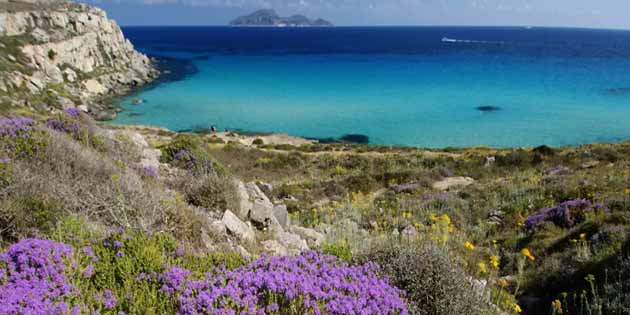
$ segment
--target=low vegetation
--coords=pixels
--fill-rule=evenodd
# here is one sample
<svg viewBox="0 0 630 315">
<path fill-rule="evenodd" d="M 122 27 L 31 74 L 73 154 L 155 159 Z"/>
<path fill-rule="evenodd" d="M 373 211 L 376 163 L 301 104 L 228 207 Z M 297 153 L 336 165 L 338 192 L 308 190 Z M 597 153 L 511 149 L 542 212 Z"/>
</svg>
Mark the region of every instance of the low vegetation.
<svg viewBox="0 0 630 315">
<path fill-rule="evenodd" d="M 32 310 L 65 314 L 233 314 L 386 314 L 630 314 L 628 284 L 630 211 L 630 143 L 585 145 L 580 147 L 501 150 L 483 148 L 432 150 L 340 144 L 315 144 L 296 147 L 284 145 L 221 143 L 210 135 L 184 134 L 147 130 L 143 132 L 151 147 L 139 147 L 134 134 L 97 124 L 83 113 L 73 109 L 48 116 L 8 116 L 0 120 L 0 234 L 4 254 L 0 255 L 0 313 L 19 314 Z M 257 183 L 273 201 L 281 201 L 288 206 L 292 223 L 319 231 L 326 237 L 314 249 L 294 257 L 267 257 L 262 248 L 251 249 L 252 258 L 236 254 L 234 244 L 209 232 L 209 218 L 219 218 L 226 209 L 239 209 L 238 189 L 234 179 Z M 143 162 L 152 146 L 161 151 L 159 168 Z M 14 294 L 38 291 L 46 294 Z"/>
</svg>

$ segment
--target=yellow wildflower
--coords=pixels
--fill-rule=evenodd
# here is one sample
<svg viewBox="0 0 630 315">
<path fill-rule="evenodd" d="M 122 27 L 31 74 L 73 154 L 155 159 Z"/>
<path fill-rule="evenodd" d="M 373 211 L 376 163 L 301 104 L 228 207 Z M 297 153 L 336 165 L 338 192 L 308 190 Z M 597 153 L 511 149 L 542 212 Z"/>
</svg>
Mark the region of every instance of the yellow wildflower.
<svg viewBox="0 0 630 315">
<path fill-rule="evenodd" d="M 430 220 L 434 222 L 438 221 L 438 218 L 435 214 L 431 214 L 430 216 Z"/>
<path fill-rule="evenodd" d="M 451 223 L 451 220 L 449 216 L 447 214 L 443 214 L 445 215 L 442 215 L 440 219 L 445 223 L 448 225 L 452 224 Z"/>
<path fill-rule="evenodd" d="M 514 304 L 513 307 L 513 309 L 515 312 L 520 314 L 522 311 L 521 307 L 517 304 Z"/>
<path fill-rule="evenodd" d="M 491 266 L 495 269 L 498 269 L 500 264 L 500 258 L 498 256 L 494 255 L 493 255 L 489 257 L 489 261 Z"/>
<path fill-rule="evenodd" d="M 467 241 L 464 243 L 464 247 L 469 250 L 474 250 L 475 248 L 475 247 L 471 242 Z"/>
<path fill-rule="evenodd" d="M 508 283 L 506 279 L 504 278 L 502 278 L 499 283 L 501 284 L 499 285 L 503 288 L 504 288 L 508 286 Z"/>
<path fill-rule="evenodd" d="M 524 248 L 521 252 L 521 254 L 527 258 L 531 261 L 535 261 L 535 257 L 533 256 L 528 248 Z"/>
<path fill-rule="evenodd" d="M 552 307 L 554 314 L 563 314 L 562 304 L 560 300 L 557 299 L 552 302 Z"/>
<path fill-rule="evenodd" d="M 571 239 L 570 242 L 574 244 L 577 243 L 577 239 Z"/>
<path fill-rule="evenodd" d="M 585 240 L 586 238 L 586 234 L 585 233 L 581 233 L 579 236 L 580 240 Z"/>
<path fill-rule="evenodd" d="M 479 269 L 480 272 L 484 274 L 487 273 L 487 268 L 485 263 L 481 262 L 480 261 L 477 265 Z"/>
</svg>

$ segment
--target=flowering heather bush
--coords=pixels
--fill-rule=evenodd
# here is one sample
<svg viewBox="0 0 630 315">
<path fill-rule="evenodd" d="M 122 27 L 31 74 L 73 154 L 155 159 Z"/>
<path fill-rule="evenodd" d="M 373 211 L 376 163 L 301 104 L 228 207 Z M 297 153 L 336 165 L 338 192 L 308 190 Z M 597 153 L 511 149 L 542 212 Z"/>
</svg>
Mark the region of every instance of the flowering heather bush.
<svg viewBox="0 0 630 315">
<path fill-rule="evenodd" d="M 345 315 L 359 314 L 372 315 L 408 315 L 407 307 L 401 297 L 402 292 L 377 276 L 378 270 L 375 264 L 352 266 L 338 263 L 334 257 L 321 255 L 315 252 L 307 252 L 297 257 L 263 257 L 246 265 L 240 264 L 235 265 L 228 260 L 218 263 L 229 256 L 197 259 L 185 255 L 171 238 L 159 235 L 127 234 L 123 231 L 112 231 L 105 238 L 86 243 L 75 252 L 70 245 L 44 240 L 28 239 L 15 244 L 0 256 L 0 314 L 181 314 L 257 314 L 291 315 L 316 314 Z M 232 266 L 231 271 L 222 266 Z"/>
<path fill-rule="evenodd" d="M 74 108 L 65 109 L 64 113 L 53 118 L 49 118 L 46 123 L 46 126 L 50 129 L 65 133 L 72 134 L 78 137 L 81 131 L 81 126 L 79 120 L 81 116 L 80 111 Z"/>
<path fill-rule="evenodd" d="M 0 271 L 0 314 L 66 314 L 78 312 L 78 307 L 72 308 L 66 301 L 73 297 L 77 297 L 79 293 L 71 285 L 65 273 L 65 266 L 73 255 L 72 247 L 47 240 L 26 239 L 12 246 L 0 256 L 0 261 L 3 267 Z"/>
<path fill-rule="evenodd" d="M 599 211 L 608 211 L 608 209 L 605 205 L 597 203 L 593 203 L 585 199 L 577 199 L 566 201 L 552 208 L 544 208 L 539 210 L 534 214 L 528 217 L 525 222 L 526 229 L 534 229 L 546 222 L 552 222 L 559 226 L 569 228 L 584 220 L 585 213 Z"/>
<path fill-rule="evenodd" d="M 151 178 L 155 180 L 159 180 L 159 172 L 155 167 L 151 166 L 144 165 L 142 166 L 135 167 L 135 169 L 138 173 L 141 176 L 147 178 Z"/>
<path fill-rule="evenodd" d="M 73 118 L 78 119 L 81 117 L 81 110 L 80 110 L 77 108 L 69 108 L 64 111 L 68 116 L 69 116 Z"/>
<path fill-rule="evenodd" d="M 245 266 L 202 281 L 189 281 L 182 287 L 187 272 L 176 268 L 169 270 L 164 277 L 164 290 L 168 292 L 180 291 L 180 315 L 215 314 L 281 314 L 285 315 L 320 314 L 350 315 L 355 314 L 369 315 L 408 314 L 406 306 L 401 297 L 402 292 L 390 286 L 387 281 L 377 277 L 377 266 L 369 263 L 361 266 L 349 266 L 337 263 L 334 257 L 321 255 L 316 252 L 308 252 L 296 257 L 263 257 Z"/>
<path fill-rule="evenodd" d="M 32 118 L 21 116 L 16 116 L 14 117 L 4 118 L 0 119 L 0 152 L 5 152 L 9 154 L 9 157 L 14 157 L 19 155 L 30 154 L 34 152 L 37 147 L 38 138 L 35 134 L 35 124 Z"/>
<path fill-rule="evenodd" d="M 161 147 L 162 153 L 162 158 L 163 162 L 168 163 L 176 167 L 187 170 L 193 175 L 224 175 L 227 171 L 210 156 L 203 148 L 199 139 L 192 135 L 178 135 L 172 142 Z"/>
<path fill-rule="evenodd" d="M 0 119 L 0 137 L 11 137 L 9 138 L 28 137 L 29 133 L 33 128 L 34 122 L 32 118 L 21 116 L 17 116 L 13 117 Z"/>
</svg>

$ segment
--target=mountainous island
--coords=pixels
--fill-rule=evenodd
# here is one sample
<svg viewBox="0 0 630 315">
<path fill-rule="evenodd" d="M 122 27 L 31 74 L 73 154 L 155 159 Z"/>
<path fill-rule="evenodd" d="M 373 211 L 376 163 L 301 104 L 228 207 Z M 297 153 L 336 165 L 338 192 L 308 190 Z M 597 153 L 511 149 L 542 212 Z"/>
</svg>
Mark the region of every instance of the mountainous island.
<svg viewBox="0 0 630 315">
<path fill-rule="evenodd" d="M 251 14 L 239 17 L 230 22 L 230 26 L 264 26 L 287 27 L 329 27 L 334 25 L 330 22 L 320 18 L 312 20 L 305 16 L 301 15 L 293 15 L 289 17 L 280 17 L 274 9 L 264 9 L 263 10 L 259 10 Z"/>
</svg>

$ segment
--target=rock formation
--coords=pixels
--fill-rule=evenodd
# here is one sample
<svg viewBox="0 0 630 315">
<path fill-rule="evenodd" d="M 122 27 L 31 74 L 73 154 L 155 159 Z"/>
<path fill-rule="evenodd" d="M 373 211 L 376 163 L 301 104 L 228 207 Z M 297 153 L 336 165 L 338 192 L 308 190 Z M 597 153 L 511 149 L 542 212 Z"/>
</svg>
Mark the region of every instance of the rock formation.
<svg viewBox="0 0 630 315">
<path fill-rule="evenodd" d="M 288 17 L 280 17 L 275 10 L 269 9 L 263 9 L 248 15 L 238 17 L 231 22 L 230 25 L 235 26 L 265 26 L 288 27 L 303 27 L 307 26 L 324 27 L 333 26 L 333 24 L 323 19 L 311 20 L 305 16 L 301 15 L 295 15 Z"/>
<path fill-rule="evenodd" d="M 127 93 L 131 89 L 152 81 L 158 74 L 148 57 L 136 51 L 133 46 L 124 36 L 120 28 L 115 21 L 109 19 L 103 10 L 86 5 L 60 0 L 0 0 L 0 106 L 26 106 L 39 110 L 48 110 L 82 106 L 95 113 L 95 117 L 106 108 L 100 101 L 109 96 Z M 100 117 L 112 117 L 109 113 Z"/>
</svg>

